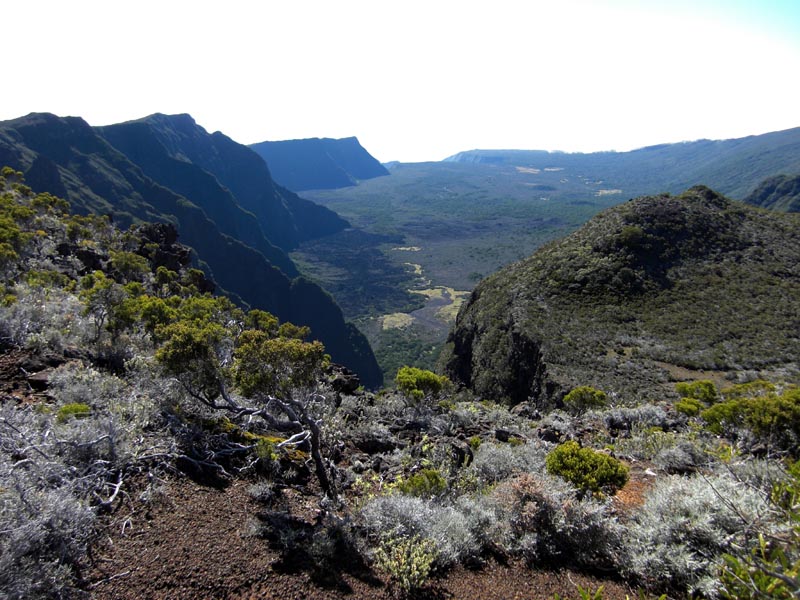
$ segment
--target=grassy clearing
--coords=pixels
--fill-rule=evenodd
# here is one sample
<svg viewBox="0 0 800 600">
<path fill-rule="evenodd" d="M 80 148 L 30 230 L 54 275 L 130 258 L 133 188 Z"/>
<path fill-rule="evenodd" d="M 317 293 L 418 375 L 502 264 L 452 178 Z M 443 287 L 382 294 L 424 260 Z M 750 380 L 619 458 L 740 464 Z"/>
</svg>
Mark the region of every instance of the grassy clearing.
<svg viewBox="0 0 800 600">
<path fill-rule="evenodd" d="M 394 313 L 382 316 L 381 318 L 382 330 L 401 328 L 407 327 L 413 323 L 414 319 L 411 315 L 404 313 Z"/>
</svg>

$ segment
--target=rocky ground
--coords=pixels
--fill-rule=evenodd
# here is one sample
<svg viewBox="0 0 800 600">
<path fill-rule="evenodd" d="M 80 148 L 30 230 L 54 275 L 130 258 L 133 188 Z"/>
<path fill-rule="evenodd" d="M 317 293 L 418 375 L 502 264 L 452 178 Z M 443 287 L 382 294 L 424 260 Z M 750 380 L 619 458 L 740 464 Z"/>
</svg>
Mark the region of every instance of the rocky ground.
<svg viewBox="0 0 800 600">
<path fill-rule="evenodd" d="M 234 600 L 267 599 L 325 599 L 330 598 L 367 599 L 394 598 L 398 596 L 385 575 L 370 568 L 357 554 L 335 556 L 330 564 L 322 566 L 310 555 L 263 535 L 263 522 L 277 516 L 294 531 L 311 531 L 321 518 L 317 484 L 282 488 L 279 501 L 272 501 L 270 511 L 248 491 L 254 482 L 246 478 L 235 478 L 216 488 L 175 471 L 161 479 L 141 477 L 127 482 L 112 512 L 101 516 L 99 532 L 85 559 L 80 578 L 91 599 L 177 599 L 224 598 Z M 636 594 L 622 583 L 568 570 L 533 570 L 521 561 L 499 555 L 487 558 L 481 565 L 462 566 L 434 576 L 424 590 L 414 597 L 438 599 L 552 599 L 556 593 L 563 598 L 579 598 L 581 589 L 594 591 L 603 586 L 605 600 L 623 599 Z M 56 363 L 23 350 L 0 354 L 0 393 L 4 400 L 22 404 L 42 402 L 46 397 L 47 376 Z M 616 508 L 621 512 L 639 505 L 651 478 L 643 467 L 633 466 L 629 483 L 615 495 Z"/>
<path fill-rule="evenodd" d="M 105 522 L 102 535 L 88 558 L 83 577 L 93 599 L 171 599 L 224 598 L 234 600 L 277 599 L 283 600 L 345 598 L 356 600 L 396 597 L 385 578 L 362 565 L 344 558 L 333 572 L 321 572 L 306 557 L 287 554 L 253 533 L 257 528 L 260 505 L 247 493 L 248 481 L 238 481 L 224 489 L 216 489 L 180 477 L 157 485 L 155 494 L 146 505 L 131 492 L 123 504 Z M 603 585 L 606 600 L 622 599 L 636 594 L 623 584 L 565 570 L 555 572 L 531 570 L 523 564 L 497 557 L 476 568 L 460 567 L 435 578 L 420 597 L 443 599 L 509 600 L 514 599 L 552 599 L 556 593 L 566 598 L 580 598 L 578 587 L 594 590 Z M 311 526 L 318 514 L 316 497 L 289 490 L 284 494 L 287 514 Z M 139 494 L 148 487 L 141 484 Z"/>
</svg>

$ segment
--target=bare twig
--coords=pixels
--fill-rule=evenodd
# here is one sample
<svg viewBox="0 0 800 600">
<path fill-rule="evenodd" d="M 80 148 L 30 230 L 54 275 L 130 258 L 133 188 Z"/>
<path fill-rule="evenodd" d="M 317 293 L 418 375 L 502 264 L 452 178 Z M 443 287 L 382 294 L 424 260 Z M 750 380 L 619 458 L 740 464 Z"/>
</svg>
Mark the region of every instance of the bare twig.
<svg viewBox="0 0 800 600">
<path fill-rule="evenodd" d="M 116 499 L 122 487 L 123 483 L 123 475 L 121 471 L 118 475 L 117 483 L 113 485 L 114 490 L 111 496 L 105 501 L 101 501 L 98 505 L 98 510 L 110 510 L 113 503 Z M 95 496 L 99 498 L 99 495 L 95 492 Z"/>
<path fill-rule="evenodd" d="M 123 572 L 119 573 L 99 581 L 93 583 L 88 587 L 94 588 L 109 582 L 113 580 L 127 576 L 133 572 L 130 570 Z"/>
</svg>

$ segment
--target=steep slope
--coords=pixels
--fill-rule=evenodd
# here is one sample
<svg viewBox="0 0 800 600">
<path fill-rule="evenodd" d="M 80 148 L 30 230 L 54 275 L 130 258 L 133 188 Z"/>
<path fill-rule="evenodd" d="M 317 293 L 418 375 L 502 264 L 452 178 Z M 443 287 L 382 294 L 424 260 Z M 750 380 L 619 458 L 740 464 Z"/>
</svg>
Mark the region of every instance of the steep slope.
<svg viewBox="0 0 800 600">
<path fill-rule="evenodd" d="M 566 178 L 578 177 L 591 181 L 602 180 L 604 188 L 620 188 L 625 197 L 663 191 L 676 193 L 696 184 L 705 184 L 733 198 L 741 199 L 752 190 L 753 183 L 779 173 L 800 173 L 800 127 L 787 130 L 729 140 L 707 140 L 651 146 L 628 152 L 565 153 L 534 150 L 475 150 L 459 153 L 446 161 L 501 165 L 514 165 L 530 169 L 557 169 Z"/>
<path fill-rule="evenodd" d="M 366 386 L 378 386 L 382 378 L 369 344 L 355 327 L 345 322 L 340 309 L 328 294 L 318 286 L 301 278 L 291 280 L 257 251 L 238 240 L 223 234 L 201 209 L 185 197 L 157 184 L 123 154 L 114 148 L 81 118 L 62 118 L 47 114 L 33 114 L 22 118 L 0 123 L 0 162 L 23 172 L 29 185 L 35 190 L 61 194 L 69 200 L 76 212 L 110 214 L 121 226 L 136 221 L 167 221 L 177 226 L 182 242 L 194 248 L 210 270 L 219 285 L 252 307 L 266 310 L 285 320 L 310 326 L 314 337 L 322 341 L 333 358 L 358 372 Z M 262 164 L 261 159 L 242 147 Z"/>
<path fill-rule="evenodd" d="M 255 143 L 249 146 L 266 161 L 276 181 L 290 189 L 296 191 L 315 189 L 335 189 L 356 185 L 359 181 L 387 175 L 388 171 L 362 147 L 357 138 L 351 137 L 342 139 L 320 138 Z"/>
<path fill-rule="evenodd" d="M 542 405 L 558 402 L 564 392 L 578 385 L 594 385 L 621 401 L 656 400 L 673 392 L 664 383 L 681 369 L 711 369 L 735 377 L 743 371 L 767 371 L 775 378 L 797 379 L 800 350 L 800 216 L 766 212 L 730 200 L 700 185 L 679 196 L 664 195 L 639 198 L 605 211 L 568 237 L 544 247 L 528 258 L 507 268 L 481 282 L 459 314 L 441 362 L 447 374 L 486 397 L 515 404 L 530 399 Z"/>
<path fill-rule="evenodd" d="M 764 208 L 786 212 L 800 212 L 800 175 L 776 175 L 765 180 L 749 195 L 743 201 Z"/>
<path fill-rule="evenodd" d="M 155 127 L 149 119 L 142 120 L 95 128 L 110 144 L 123 153 L 149 177 L 158 183 L 193 201 L 213 220 L 222 232 L 258 250 L 274 265 L 291 277 L 298 275 L 297 269 L 285 252 L 271 243 L 254 215 L 241 208 L 233 194 L 218 181 L 213 175 L 190 161 L 175 142 L 177 135 L 169 136 L 170 127 Z M 178 128 L 183 117 L 174 117 L 172 121 Z"/>
<path fill-rule="evenodd" d="M 255 215 L 268 239 L 277 246 L 287 251 L 296 247 L 300 242 L 337 232 L 349 226 L 347 222 L 332 211 L 300 197 L 275 183 L 264 160 L 246 146 L 239 144 L 220 132 L 209 134 L 188 115 L 171 115 L 155 114 L 140 120 L 150 127 L 154 134 L 172 156 L 188 161 L 210 173 L 233 194 L 240 206 Z"/>
</svg>

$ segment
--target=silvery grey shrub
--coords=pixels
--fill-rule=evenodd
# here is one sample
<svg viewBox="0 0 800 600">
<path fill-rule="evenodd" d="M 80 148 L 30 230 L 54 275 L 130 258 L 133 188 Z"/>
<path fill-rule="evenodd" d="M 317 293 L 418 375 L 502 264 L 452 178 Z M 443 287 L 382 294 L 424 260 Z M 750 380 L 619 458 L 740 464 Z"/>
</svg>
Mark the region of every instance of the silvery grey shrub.
<svg viewBox="0 0 800 600">
<path fill-rule="evenodd" d="M 716 572 L 720 564 L 722 554 L 751 547 L 756 532 L 771 528 L 769 504 L 765 492 L 757 487 L 745 485 L 727 472 L 714 474 L 685 476 L 673 475 L 659 479 L 648 492 L 644 503 L 625 528 L 623 538 L 623 573 L 632 577 L 651 589 L 664 588 L 682 589 L 714 597 L 717 592 Z"/>
</svg>

